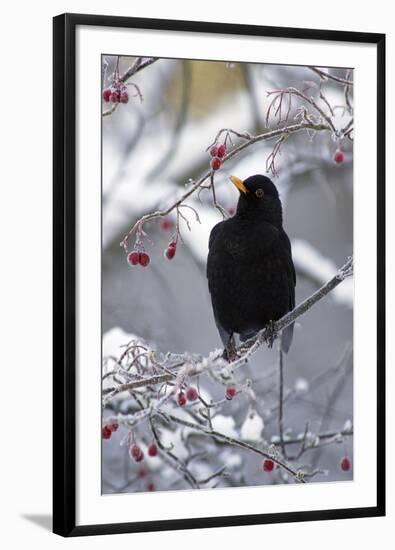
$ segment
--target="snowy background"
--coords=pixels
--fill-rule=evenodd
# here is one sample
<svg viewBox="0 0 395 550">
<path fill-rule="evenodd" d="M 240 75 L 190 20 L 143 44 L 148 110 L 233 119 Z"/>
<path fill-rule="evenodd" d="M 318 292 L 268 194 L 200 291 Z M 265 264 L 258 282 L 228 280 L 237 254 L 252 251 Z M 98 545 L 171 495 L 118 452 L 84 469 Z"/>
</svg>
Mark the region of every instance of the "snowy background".
<svg viewBox="0 0 395 550">
<path fill-rule="evenodd" d="M 258 134 L 265 130 L 265 117 L 269 102 L 266 91 L 292 86 L 318 95 L 317 78 L 308 68 L 195 61 L 160 60 L 131 78 L 141 91 L 144 101 L 135 96 L 103 119 L 103 218 L 102 303 L 103 357 L 120 356 L 126 344 L 135 336 L 162 352 L 189 352 L 207 355 L 221 345 L 213 319 L 205 272 L 209 231 L 222 217 L 212 205 L 212 194 L 206 191 L 187 200 L 199 213 L 201 224 L 197 223 L 193 213 L 183 210 L 190 220 L 191 232 L 185 224 L 180 229 L 185 244 L 179 246 L 175 260 L 167 261 L 162 255 L 173 233 L 175 218 L 168 216 L 173 228 L 163 229 L 158 219 L 143 226 L 149 237 L 144 244 L 152 260 L 146 269 L 129 267 L 119 244 L 125 234 L 141 215 L 168 206 L 210 166 L 207 148 L 221 127 Z M 291 239 L 297 275 L 296 304 L 308 296 L 334 274 L 352 252 L 353 220 L 352 141 L 342 140 L 345 162 L 338 166 L 332 161 L 336 145 L 328 132 L 314 134 L 305 132 L 289 137 L 277 162 L 278 177 L 274 180 L 279 189 L 284 209 L 284 226 Z M 285 387 L 290 394 L 285 403 L 285 425 L 287 437 L 292 439 L 303 433 L 308 422 L 309 439 L 314 440 L 317 434 L 352 427 L 353 396 L 352 353 L 353 280 L 348 279 L 298 321 L 292 346 L 285 363 Z M 214 429 L 256 444 L 277 442 L 277 355 L 275 348 L 259 350 L 247 367 L 237 372 L 238 383 L 244 384 L 247 378 L 252 381 L 257 403 L 252 419 L 250 404 L 245 397 L 223 404 L 213 420 Z M 122 426 L 102 446 L 102 489 L 103 493 L 145 491 L 150 483 L 158 490 L 189 488 L 183 478 L 158 457 L 146 459 L 138 465 L 130 459 L 126 445 L 120 445 L 127 431 Z M 205 486 L 257 485 L 291 482 L 283 472 L 263 473 L 260 459 L 233 448 L 219 449 L 206 438 L 203 458 L 190 466 L 201 480 L 214 471 L 225 467 L 227 475 L 216 478 Z M 266 173 L 266 160 L 273 147 L 273 142 L 259 142 L 228 162 L 216 174 L 217 199 L 227 210 L 235 207 L 238 194 L 226 177 L 232 173 L 242 179 L 256 173 Z M 348 455 L 352 460 L 352 438 L 318 448 L 303 455 L 302 465 L 322 470 L 312 481 L 352 480 L 352 471 L 344 472 L 338 467 L 341 456 Z M 182 461 L 188 456 L 185 444 L 186 432 L 163 429 L 163 437 Z M 223 389 L 201 378 L 200 389 L 207 402 L 223 398 Z M 324 93 L 332 105 L 344 104 L 344 88 L 328 81 Z M 116 57 L 105 57 L 108 78 L 114 69 Z M 344 112 L 337 110 L 332 122 L 344 125 Z M 132 64 L 133 58 L 121 57 L 121 72 Z M 128 400 L 123 393 L 119 399 L 119 407 L 128 407 Z M 141 431 L 142 445 L 149 444 L 149 437 Z M 344 77 L 345 70 L 331 71 Z M 103 112 L 110 107 L 103 103 Z"/>
</svg>

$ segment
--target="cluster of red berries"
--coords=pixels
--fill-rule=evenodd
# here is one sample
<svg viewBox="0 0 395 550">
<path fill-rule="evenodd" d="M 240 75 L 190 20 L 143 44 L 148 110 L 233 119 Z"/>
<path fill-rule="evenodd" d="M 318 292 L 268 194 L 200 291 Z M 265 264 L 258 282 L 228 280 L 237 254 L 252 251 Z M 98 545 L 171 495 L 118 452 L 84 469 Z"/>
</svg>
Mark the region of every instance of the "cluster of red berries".
<svg viewBox="0 0 395 550">
<path fill-rule="evenodd" d="M 225 156 L 226 152 L 226 148 L 225 144 L 222 144 L 218 146 L 216 144 L 212 145 L 210 149 L 211 161 L 210 163 L 212 170 L 218 170 L 221 166 L 222 162 L 222 158 Z"/>
<path fill-rule="evenodd" d="M 110 87 L 103 90 L 102 96 L 104 101 L 108 103 L 108 102 L 117 103 L 128 103 L 129 99 L 129 95 L 126 86 L 120 81 L 114 81 Z"/>
<path fill-rule="evenodd" d="M 346 456 L 345 456 L 341 459 L 340 463 L 340 467 L 342 471 L 349 471 L 351 468 L 351 460 Z"/>
<path fill-rule="evenodd" d="M 141 462 L 144 458 L 144 454 L 141 448 L 137 444 L 133 444 L 129 450 L 130 457 L 136 462 Z M 155 457 L 158 453 L 158 449 L 155 443 L 151 443 L 148 448 L 147 452 L 149 457 Z M 145 468 L 140 468 L 138 472 L 138 477 L 144 477 L 146 473 Z"/>
<path fill-rule="evenodd" d="M 150 259 L 149 255 L 145 252 L 141 252 L 137 250 L 134 250 L 128 254 L 127 259 L 127 260 L 130 265 L 140 265 L 144 267 L 148 266 L 149 262 L 150 264 Z"/>
<path fill-rule="evenodd" d="M 337 148 L 333 156 L 333 159 L 336 164 L 340 164 L 344 162 L 344 155 L 343 151 L 339 148 Z"/>
<path fill-rule="evenodd" d="M 102 429 L 102 438 L 105 439 L 110 439 L 111 436 L 113 432 L 114 432 L 119 428 L 118 423 L 108 423 L 110 424 L 106 424 Z"/>
<path fill-rule="evenodd" d="M 130 447 L 129 451 L 130 457 L 136 462 L 141 462 L 144 458 L 144 454 L 142 450 L 138 445 L 134 444 Z"/>
<path fill-rule="evenodd" d="M 269 459 L 265 459 L 262 465 L 263 471 L 268 472 L 272 472 L 274 468 L 275 464 L 274 464 L 273 460 Z"/>
<path fill-rule="evenodd" d="M 197 390 L 193 387 L 188 387 L 190 388 L 187 388 L 186 392 L 180 391 L 177 396 L 177 402 L 180 407 L 184 406 L 188 400 L 189 401 L 192 402 L 198 399 L 198 394 Z"/>
<path fill-rule="evenodd" d="M 176 254 L 177 244 L 175 240 L 172 240 L 168 245 L 165 251 L 165 254 L 166 258 L 170 260 L 174 258 L 175 254 Z"/>
<path fill-rule="evenodd" d="M 231 385 L 227 385 L 225 391 L 225 397 L 227 400 L 231 400 L 235 397 L 236 393 L 236 388 L 235 386 L 230 384 Z"/>
</svg>

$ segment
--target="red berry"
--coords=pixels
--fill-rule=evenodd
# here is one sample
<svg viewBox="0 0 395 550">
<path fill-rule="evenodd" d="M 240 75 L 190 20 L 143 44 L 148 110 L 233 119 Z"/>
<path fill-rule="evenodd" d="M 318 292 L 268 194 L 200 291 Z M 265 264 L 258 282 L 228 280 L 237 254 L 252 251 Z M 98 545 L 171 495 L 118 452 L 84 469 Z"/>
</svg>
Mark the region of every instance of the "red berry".
<svg viewBox="0 0 395 550">
<path fill-rule="evenodd" d="M 216 145 L 213 145 L 210 149 L 210 154 L 212 157 L 216 157 L 217 156 L 218 148 Z"/>
<path fill-rule="evenodd" d="M 143 452 L 139 446 L 137 445 L 132 445 L 130 449 L 130 456 L 137 462 L 139 462 L 143 460 L 144 456 Z"/>
<path fill-rule="evenodd" d="M 147 474 L 147 473 L 146 469 L 142 466 L 137 470 L 137 476 L 141 478 L 145 477 Z"/>
<path fill-rule="evenodd" d="M 219 169 L 221 165 L 221 160 L 217 157 L 213 157 L 211 161 L 211 167 L 213 170 L 217 170 Z"/>
<path fill-rule="evenodd" d="M 155 485 L 151 482 L 150 482 L 146 484 L 146 490 L 151 492 L 154 491 L 155 491 Z"/>
<path fill-rule="evenodd" d="M 120 102 L 125 104 L 128 103 L 129 99 L 129 96 L 127 91 L 125 90 L 121 92 L 120 97 Z"/>
<path fill-rule="evenodd" d="M 189 387 L 186 392 L 186 396 L 188 401 L 194 401 L 198 398 L 198 394 L 196 389 L 193 387 Z"/>
<path fill-rule="evenodd" d="M 132 253 L 131 251 L 127 257 L 127 260 L 130 265 L 137 265 L 139 262 L 139 254 L 137 251 L 133 250 Z"/>
<path fill-rule="evenodd" d="M 120 101 L 120 92 L 116 90 L 115 90 L 111 92 L 110 100 L 114 103 L 119 103 Z"/>
<path fill-rule="evenodd" d="M 230 207 L 228 210 L 228 214 L 231 216 L 233 216 L 235 213 L 235 209 L 234 207 Z"/>
<path fill-rule="evenodd" d="M 148 455 L 151 457 L 155 457 L 157 455 L 158 451 L 157 447 L 155 443 L 152 443 L 148 448 Z"/>
<path fill-rule="evenodd" d="M 107 426 L 110 430 L 112 432 L 118 431 L 117 430 L 119 426 L 118 423 L 114 422 L 112 423 L 107 424 Z"/>
<path fill-rule="evenodd" d="M 182 407 L 183 406 L 186 404 L 186 397 L 185 395 L 182 391 L 178 393 L 177 399 L 178 405 Z"/>
<path fill-rule="evenodd" d="M 161 229 L 167 231 L 165 230 L 169 230 L 172 226 L 172 221 L 166 218 L 162 218 L 164 219 L 161 219 L 160 224 Z"/>
<path fill-rule="evenodd" d="M 229 385 L 226 387 L 225 394 L 225 398 L 228 400 L 232 400 L 233 398 L 236 394 L 236 390 L 235 386 L 231 385 Z"/>
<path fill-rule="evenodd" d="M 344 153 L 339 149 L 337 149 L 334 154 L 333 159 L 335 163 L 339 164 L 343 163 L 344 159 Z"/>
<path fill-rule="evenodd" d="M 344 471 L 349 471 L 351 467 L 351 462 L 349 458 L 345 456 L 345 457 L 342 458 L 340 462 L 340 468 Z"/>
<path fill-rule="evenodd" d="M 274 467 L 274 463 L 273 461 L 269 459 L 265 459 L 263 463 L 263 469 L 265 472 L 269 472 L 273 471 Z"/>
<path fill-rule="evenodd" d="M 140 265 L 144 267 L 148 266 L 150 259 L 148 254 L 144 252 L 141 252 L 139 255 L 139 261 Z"/>
<path fill-rule="evenodd" d="M 111 90 L 107 88 L 108 89 L 103 90 L 103 94 L 102 95 L 103 99 L 105 102 L 109 102 L 110 101 L 111 91 Z"/>
<path fill-rule="evenodd" d="M 111 436 L 112 431 L 111 430 L 108 426 L 104 426 L 102 429 L 102 438 L 105 439 L 109 439 Z"/>
<path fill-rule="evenodd" d="M 223 144 L 218 147 L 217 155 L 216 156 L 220 157 L 218 158 L 223 158 L 225 156 L 226 150 L 226 146 Z"/>
<path fill-rule="evenodd" d="M 169 245 L 165 252 L 166 257 L 170 260 L 175 257 L 176 252 L 176 248 L 175 246 L 171 246 Z"/>
</svg>

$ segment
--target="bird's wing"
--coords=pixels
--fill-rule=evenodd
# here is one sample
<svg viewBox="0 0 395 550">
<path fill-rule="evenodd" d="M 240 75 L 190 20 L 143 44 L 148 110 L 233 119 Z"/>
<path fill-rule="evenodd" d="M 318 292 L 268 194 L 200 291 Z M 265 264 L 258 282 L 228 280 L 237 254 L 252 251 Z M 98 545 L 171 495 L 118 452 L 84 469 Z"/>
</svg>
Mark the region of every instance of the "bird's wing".
<svg viewBox="0 0 395 550">
<path fill-rule="evenodd" d="M 293 262 L 291 244 L 288 236 L 285 231 L 282 231 L 280 236 L 283 246 L 283 256 L 288 275 L 289 305 L 289 311 L 292 311 L 295 307 L 295 296 L 296 274 Z M 292 342 L 293 337 L 294 323 L 291 324 L 283 330 L 282 341 L 282 348 L 287 353 Z"/>
<path fill-rule="evenodd" d="M 291 244 L 288 236 L 285 231 L 282 231 L 280 237 L 283 245 L 284 257 L 285 264 L 288 274 L 289 285 L 290 305 L 290 310 L 294 309 L 295 305 L 295 296 L 296 274 L 292 257 L 292 253 Z"/>
<path fill-rule="evenodd" d="M 218 222 L 212 229 L 210 233 L 209 239 L 209 243 L 208 248 L 209 246 L 209 252 L 206 270 L 206 275 L 208 278 L 209 261 L 210 255 L 210 251 L 216 238 L 220 232 L 223 222 Z"/>
<path fill-rule="evenodd" d="M 219 232 L 223 223 L 224 222 L 219 222 L 213 227 L 210 233 L 209 240 L 209 250 L 210 250 L 213 244 L 215 239 Z"/>
<path fill-rule="evenodd" d="M 214 318 L 217 327 L 222 341 L 225 348 L 228 344 L 231 333 L 224 328 L 219 321 L 215 305 L 215 302 L 212 298 L 212 303 Z M 210 251 L 212 247 L 215 240 L 221 231 L 224 221 L 218 223 L 212 228 L 209 239 L 209 254 L 207 264 L 207 269 L 206 273 L 209 280 L 209 289 L 211 294 L 209 274 Z"/>
</svg>

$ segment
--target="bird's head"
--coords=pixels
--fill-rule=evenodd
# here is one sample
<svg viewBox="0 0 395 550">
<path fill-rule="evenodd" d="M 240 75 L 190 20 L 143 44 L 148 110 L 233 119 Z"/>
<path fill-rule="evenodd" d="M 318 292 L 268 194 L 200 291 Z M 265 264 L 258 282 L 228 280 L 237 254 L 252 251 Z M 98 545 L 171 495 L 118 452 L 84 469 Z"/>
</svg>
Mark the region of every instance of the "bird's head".
<svg viewBox="0 0 395 550">
<path fill-rule="evenodd" d="M 244 217 L 258 217 L 271 223 L 276 226 L 282 226 L 282 207 L 277 188 L 274 184 L 268 177 L 261 175 L 254 175 L 249 177 L 244 181 L 234 176 L 229 177 L 230 181 L 236 186 L 240 193 L 237 208 L 237 215 Z"/>
</svg>

